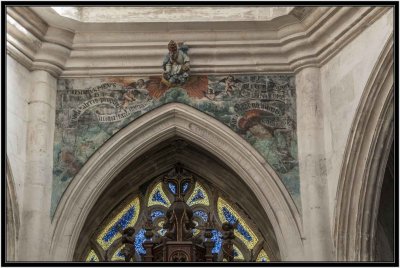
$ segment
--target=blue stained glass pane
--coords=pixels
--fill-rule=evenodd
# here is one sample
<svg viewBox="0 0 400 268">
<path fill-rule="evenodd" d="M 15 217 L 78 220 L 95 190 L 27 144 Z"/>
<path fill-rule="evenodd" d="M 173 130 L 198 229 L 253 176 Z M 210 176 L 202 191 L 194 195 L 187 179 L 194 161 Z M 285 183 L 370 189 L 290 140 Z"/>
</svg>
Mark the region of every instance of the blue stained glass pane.
<svg viewBox="0 0 400 268">
<path fill-rule="evenodd" d="M 170 182 L 168 185 L 168 186 L 170 190 L 173 194 L 176 194 L 176 185 L 175 184 Z"/>
<path fill-rule="evenodd" d="M 123 258 L 125 257 L 122 253 L 120 249 L 117 253 L 117 256 Z"/>
<path fill-rule="evenodd" d="M 266 258 L 262 258 L 261 261 L 262 262 L 267 262 Z"/>
<path fill-rule="evenodd" d="M 145 254 L 146 252 L 142 244 L 145 240 L 145 236 L 144 235 L 145 231 L 144 229 L 140 229 L 138 233 L 136 234 L 135 239 L 135 250 L 140 254 Z"/>
<path fill-rule="evenodd" d="M 229 223 L 233 224 L 235 223 L 237 219 L 236 218 L 228 209 L 224 207 L 222 209 L 224 216 Z M 236 229 L 238 230 L 240 234 L 242 234 L 244 238 L 248 241 L 252 241 L 252 237 L 251 236 L 245 228 L 239 223 Z"/>
<path fill-rule="evenodd" d="M 214 248 L 212 249 L 212 253 L 219 253 L 221 249 L 222 243 L 222 238 L 221 240 L 222 235 L 219 231 L 215 230 L 213 230 L 212 233 L 213 235 L 211 239 L 215 244 L 214 243 Z"/>
<path fill-rule="evenodd" d="M 92 258 L 91 256 L 90 262 L 96 262 L 94 255 Z"/>
<path fill-rule="evenodd" d="M 194 215 L 199 217 L 203 219 L 204 222 L 207 222 L 208 218 L 208 217 L 207 213 L 201 210 L 196 210 L 195 212 L 194 210 Z"/>
<path fill-rule="evenodd" d="M 157 201 L 162 203 L 166 205 L 167 205 L 166 199 L 165 201 L 160 192 L 160 191 L 157 190 L 154 194 L 152 198 L 153 201 Z"/>
<path fill-rule="evenodd" d="M 153 222 L 156 218 L 166 215 L 165 214 L 163 211 L 159 210 L 155 210 L 151 212 L 151 217 Z"/>
<path fill-rule="evenodd" d="M 183 186 L 183 192 L 184 194 L 187 190 L 189 186 L 189 183 L 187 182 L 185 182 Z"/>
<path fill-rule="evenodd" d="M 114 224 L 104 236 L 103 239 L 103 241 L 107 242 L 111 239 L 121 230 L 125 229 L 128 225 L 129 223 L 132 219 L 135 213 L 135 209 L 136 208 L 132 207 Z"/>
<path fill-rule="evenodd" d="M 234 257 L 237 257 L 239 255 L 236 249 L 232 250 L 235 251 L 233 253 Z"/>
<path fill-rule="evenodd" d="M 252 238 L 246 229 L 239 223 L 237 227 L 237 229 L 239 232 L 239 233 L 243 235 L 247 241 L 252 241 Z"/>
<path fill-rule="evenodd" d="M 200 190 L 198 190 L 196 194 L 192 199 L 191 202 L 198 201 L 196 200 L 204 199 L 205 197 L 204 193 Z"/>
</svg>

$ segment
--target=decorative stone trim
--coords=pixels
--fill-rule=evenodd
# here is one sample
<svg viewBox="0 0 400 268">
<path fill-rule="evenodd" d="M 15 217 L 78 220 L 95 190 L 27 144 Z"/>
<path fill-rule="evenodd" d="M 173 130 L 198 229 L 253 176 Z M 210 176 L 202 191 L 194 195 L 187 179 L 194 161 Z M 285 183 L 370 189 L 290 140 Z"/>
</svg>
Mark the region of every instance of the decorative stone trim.
<svg viewBox="0 0 400 268">
<path fill-rule="evenodd" d="M 372 72 L 365 88 L 353 122 L 347 143 L 337 190 L 335 214 L 334 232 L 336 251 L 336 257 L 338 261 L 373 261 L 375 235 L 380 196 L 380 190 L 383 180 L 385 168 L 393 138 L 393 118 L 394 114 L 393 105 L 393 40 L 391 36 L 384 48 Z"/>
<path fill-rule="evenodd" d="M 196 22 L 174 23 L 149 23 L 144 25 L 135 23 L 118 23 L 114 25 L 105 23 L 84 23 L 64 18 L 53 11 L 54 14 L 44 8 L 25 8 L 23 13 L 20 7 L 7 7 L 8 15 L 23 26 L 30 33 L 42 42 L 50 43 L 61 47 L 57 49 L 48 49 L 48 45 L 39 51 L 34 51 L 18 44 L 28 42 L 27 35 L 19 35 L 9 31 L 8 49 L 11 55 L 22 62 L 29 69 L 47 69 L 55 76 L 68 77 L 111 76 L 119 75 L 126 76 L 147 76 L 160 74 L 160 60 L 165 52 L 165 43 L 171 40 L 184 40 L 191 48 L 191 72 L 195 75 L 209 74 L 260 73 L 293 73 L 307 67 L 320 67 L 325 63 L 368 26 L 385 13 L 393 9 L 389 7 L 345 7 L 310 7 L 296 8 L 287 15 L 281 16 L 270 21 L 238 22 Z M 18 52 L 29 57 L 31 61 L 39 60 L 38 64 L 28 64 Z M 37 14 L 49 21 L 48 29 L 44 35 L 45 22 Z M 41 51 L 41 57 L 36 58 L 32 56 Z M 29 12 L 29 16 L 21 16 L 25 12 Z M 28 27 L 32 23 L 33 27 Z"/>
<path fill-rule="evenodd" d="M 142 116 L 126 127 L 118 132 L 95 153 L 78 173 L 65 192 L 56 211 L 53 221 L 53 231 L 50 254 L 55 260 L 72 260 L 78 237 L 88 215 L 96 201 L 112 180 L 113 176 L 125 168 L 128 164 L 158 143 L 173 137 L 178 136 L 196 144 L 217 157 L 238 174 L 254 193 L 266 212 L 276 235 L 282 260 L 301 260 L 303 256 L 303 247 L 301 237 L 302 228 L 300 218 L 295 205 L 276 173 L 252 147 L 226 126 L 211 117 L 183 104 L 171 103 L 156 109 Z"/>
</svg>

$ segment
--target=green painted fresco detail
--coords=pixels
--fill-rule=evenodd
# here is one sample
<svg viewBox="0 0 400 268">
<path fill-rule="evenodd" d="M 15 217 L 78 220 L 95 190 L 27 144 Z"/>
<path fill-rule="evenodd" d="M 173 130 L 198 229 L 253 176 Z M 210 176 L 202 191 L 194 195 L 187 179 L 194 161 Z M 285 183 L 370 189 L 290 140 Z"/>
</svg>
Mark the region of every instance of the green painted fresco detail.
<svg viewBox="0 0 400 268">
<path fill-rule="evenodd" d="M 74 177 L 94 152 L 104 144 L 111 136 L 143 114 L 167 103 L 178 102 L 191 106 L 219 120 L 241 136 L 259 152 L 277 173 L 300 210 L 300 185 L 297 155 L 296 114 L 295 84 L 293 75 L 239 75 L 234 77 L 208 76 L 191 77 L 183 88 L 165 88 L 156 77 L 139 79 L 125 77 L 60 79 L 58 82 L 54 152 L 53 187 L 51 212 L 52 216 L 63 193 Z"/>
</svg>

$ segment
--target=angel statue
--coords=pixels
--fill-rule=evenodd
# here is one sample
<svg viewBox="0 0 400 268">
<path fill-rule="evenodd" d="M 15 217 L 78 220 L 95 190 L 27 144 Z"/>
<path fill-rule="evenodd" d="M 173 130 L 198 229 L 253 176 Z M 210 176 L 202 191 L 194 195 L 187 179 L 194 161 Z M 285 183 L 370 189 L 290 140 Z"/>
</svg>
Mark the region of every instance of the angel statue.
<svg viewBox="0 0 400 268">
<path fill-rule="evenodd" d="M 188 46 L 180 43 L 179 49 L 176 42 L 171 40 L 168 45 L 169 53 L 165 57 L 163 63 L 163 74 L 162 81 L 169 86 L 176 85 L 180 85 L 184 84 L 187 80 L 189 76 L 190 64 L 190 59 L 187 54 Z"/>
</svg>

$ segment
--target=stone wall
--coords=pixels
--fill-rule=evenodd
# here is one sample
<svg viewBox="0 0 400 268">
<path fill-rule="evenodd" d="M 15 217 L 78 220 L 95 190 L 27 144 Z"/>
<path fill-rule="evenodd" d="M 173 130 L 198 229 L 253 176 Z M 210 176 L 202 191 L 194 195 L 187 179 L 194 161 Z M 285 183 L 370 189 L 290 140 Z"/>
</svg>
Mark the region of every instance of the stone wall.
<svg viewBox="0 0 400 268">
<path fill-rule="evenodd" d="M 337 186 L 348 136 L 360 99 L 372 70 L 382 50 L 393 30 L 393 12 L 389 11 L 376 21 L 364 31 L 321 68 L 321 88 L 323 93 L 325 149 L 329 198 L 330 218 L 332 224 L 334 220 L 334 209 L 336 204 Z"/>
<path fill-rule="evenodd" d="M 7 154 L 12 172 L 17 199 L 17 203 L 21 206 L 24 187 L 24 183 L 26 175 L 27 147 L 28 106 L 31 90 L 31 75 L 29 71 L 8 55 L 7 60 L 7 97 L 6 101 L 7 109 L 6 127 L 7 131 L 6 135 L 7 143 Z"/>
</svg>

